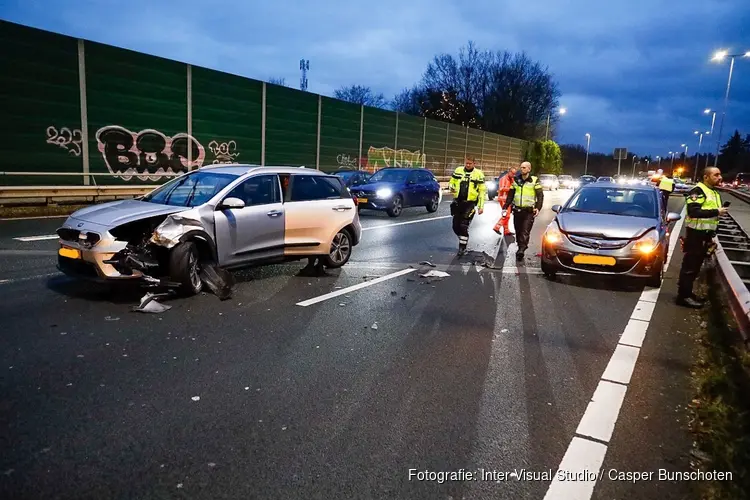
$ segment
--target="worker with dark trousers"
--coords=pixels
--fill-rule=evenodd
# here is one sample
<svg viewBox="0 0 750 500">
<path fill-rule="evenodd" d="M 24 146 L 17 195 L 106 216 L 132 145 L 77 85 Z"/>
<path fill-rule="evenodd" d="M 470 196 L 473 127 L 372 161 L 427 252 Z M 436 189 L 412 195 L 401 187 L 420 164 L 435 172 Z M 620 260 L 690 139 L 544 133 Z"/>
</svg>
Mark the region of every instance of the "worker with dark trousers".
<svg viewBox="0 0 750 500">
<path fill-rule="evenodd" d="M 459 244 L 458 256 L 466 255 L 469 238 L 469 227 L 476 213 L 482 215 L 486 193 L 486 186 L 483 172 L 475 166 L 474 158 L 466 158 L 465 165 L 456 168 L 449 182 L 449 186 L 454 199 L 450 207 L 453 218 L 453 231 L 458 236 Z"/>
<path fill-rule="evenodd" d="M 524 254 L 527 249 L 534 220 L 542 208 L 543 204 L 543 188 L 537 176 L 531 175 L 532 164 L 526 160 L 520 166 L 520 172 L 516 175 L 502 210 L 507 211 L 513 206 L 514 225 L 516 236 L 517 249 L 516 258 L 519 262 L 523 260 Z"/>
<path fill-rule="evenodd" d="M 659 182 L 658 188 L 660 191 L 662 198 L 662 214 L 666 214 L 670 196 L 674 189 L 674 180 L 670 178 L 665 174 L 661 178 Z"/>
<path fill-rule="evenodd" d="M 705 302 L 705 298 L 698 297 L 693 292 L 693 286 L 703 264 L 713 245 L 713 239 L 718 228 L 719 217 L 727 212 L 727 208 L 723 208 L 720 193 L 714 188 L 722 182 L 722 178 L 720 170 L 714 167 L 704 169 L 703 179 L 687 195 L 687 216 L 685 220 L 686 231 L 682 246 L 684 254 L 680 271 L 678 285 L 678 293 L 676 301 L 678 305 L 693 308 L 701 308 Z"/>
</svg>

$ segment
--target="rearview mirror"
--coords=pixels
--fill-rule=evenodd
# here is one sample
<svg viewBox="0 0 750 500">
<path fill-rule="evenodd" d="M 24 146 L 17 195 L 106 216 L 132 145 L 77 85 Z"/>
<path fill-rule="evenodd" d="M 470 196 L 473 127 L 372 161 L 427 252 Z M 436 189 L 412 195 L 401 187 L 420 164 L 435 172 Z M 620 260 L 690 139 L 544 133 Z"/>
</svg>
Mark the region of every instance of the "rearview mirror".
<svg viewBox="0 0 750 500">
<path fill-rule="evenodd" d="M 562 205 L 553 205 L 551 208 L 553 212 L 558 213 L 559 213 L 562 207 L 560 206 Z"/>
<path fill-rule="evenodd" d="M 234 197 L 229 197 L 222 201 L 221 207 L 223 209 L 240 209 L 245 207 L 245 202 L 238 198 Z"/>
<path fill-rule="evenodd" d="M 673 212 L 669 212 L 671 213 L 668 213 L 666 218 L 667 222 L 675 222 L 681 219 L 681 215 L 677 213 Z"/>
</svg>

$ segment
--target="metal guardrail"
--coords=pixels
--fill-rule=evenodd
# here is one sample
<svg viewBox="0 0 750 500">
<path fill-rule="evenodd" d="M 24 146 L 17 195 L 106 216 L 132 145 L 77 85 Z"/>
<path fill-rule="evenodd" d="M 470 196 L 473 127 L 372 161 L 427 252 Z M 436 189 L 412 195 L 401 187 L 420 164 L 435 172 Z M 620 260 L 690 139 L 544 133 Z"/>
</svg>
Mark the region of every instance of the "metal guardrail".
<svg viewBox="0 0 750 500">
<path fill-rule="evenodd" d="M 717 245 L 713 258 L 720 272 L 721 281 L 728 295 L 730 308 L 738 326 L 746 347 L 750 347 L 750 292 L 748 288 L 750 284 L 750 235 L 729 213 L 720 218 L 718 230 L 714 240 Z M 750 204 L 750 195 L 729 189 L 721 189 L 746 202 Z"/>
</svg>

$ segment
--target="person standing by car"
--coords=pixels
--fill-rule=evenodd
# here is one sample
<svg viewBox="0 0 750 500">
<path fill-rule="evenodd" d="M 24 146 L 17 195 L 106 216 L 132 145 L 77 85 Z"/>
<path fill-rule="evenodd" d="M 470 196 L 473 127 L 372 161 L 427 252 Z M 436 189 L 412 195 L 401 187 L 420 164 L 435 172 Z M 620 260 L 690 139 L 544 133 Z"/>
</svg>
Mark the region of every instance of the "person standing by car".
<svg viewBox="0 0 750 500">
<path fill-rule="evenodd" d="M 674 180 L 665 173 L 661 178 L 658 187 L 661 193 L 662 199 L 662 213 L 666 213 L 668 204 L 669 198 L 671 194 L 674 190 Z"/>
<path fill-rule="evenodd" d="M 486 192 L 485 179 L 482 171 L 476 167 L 474 159 L 469 157 L 465 161 L 465 166 L 457 167 L 452 175 L 449 184 L 451 192 L 455 197 L 450 207 L 453 218 L 453 230 L 459 240 L 459 247 L 458 256 L 466 254 L 469 238 L 469 226 L 475 214 L 482 215 Z"/>
<path fill-rule="evenodd" d="M 517 246 L 516 260 L 521 261 L 527 248 L 534 220 L 543 206 L 543 187 L 536 176 L 531 175 L 532 164 L 526 160 L 520 166 L 520 172 L 515 178 L 503 207 L 504 215 L 513 205 L 514 223 Z"/>
<path fill-rule="evenodd" d="M 693 290 L 693 284 L 710 249 L 713 237 L 716 233 L 719 221 L 719 217 L 727 212 L 727 208 L 723 207 L 720 194 L 715 188 L 723 181 L 720 170 L 714 166 L 704 169 L 703 181 L 698 183 L 688 194 L 687 201 L 687 216 L 685 220 L 686 232 L 683 244 L 684 255 L 679 275 L 677 304 L 685 307 L 698 308 L 702 307 L 705 300 L 694 295 Z"/>
<path fill-rule="evenodd" d="M 506 174 L 498 182 L 498 201 L 500 206 L 503 207 L 508 197 L 508 194 L 513 184 L 517 171 L 516 166 L 512 166 Z M 500 234 L 500 227 L 504 229 L 504 235 L 514 234 L 509 230 L 510 212 L 505 210 L 503 214 L 496 224 L 493 229 L 496 233 Z"/>
</svg>

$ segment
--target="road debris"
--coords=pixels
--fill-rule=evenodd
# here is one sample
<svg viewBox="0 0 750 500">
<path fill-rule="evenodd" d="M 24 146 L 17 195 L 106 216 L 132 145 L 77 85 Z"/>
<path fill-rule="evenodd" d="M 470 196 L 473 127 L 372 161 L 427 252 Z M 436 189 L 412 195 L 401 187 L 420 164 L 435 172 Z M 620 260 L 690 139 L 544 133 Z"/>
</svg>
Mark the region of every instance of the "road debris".
<svg viewBox="0 0 750 500">
<path fill-rule="evenodd" d="M 425 266 L 433 267 L 437 267 L 436 264 L 434 264 L 428 261 L 423 261 L 419 263 L 420 266 L 424 265 Z"/>
<path fill-rule="evenodd" d="M 376 321 L 375 323 L 372 324 L 370 328 L 374 330 L 377 330 L 378 329 L 378 325 Z"/>
<path fill-rule="evenodd" d="M 172 292 L 156 294 L 149 292 L 141 298 L 141 303 L 137 306 L 133 307 L 132 311 L 136 312 L 153 313 L 161 313 L 170 309 L 172 306 L 160 303 L 156 300 L 157 298 L 171 296 Z"/>
<path fill-rule="evenodd" d="M 213 263 L 204 263 L 200 274 L 200 278 L 221 301 L 231 298 L 232 294 L 232 288 L 234 284 L 234 276 L 228 271 L 218 267 Z"/>
<path fill-rule="evenodd" d="M 119 321 L 120 319 L 119 317 L 115 317 L 107 316 L 103 319 L 105 319 L 105 321 Z"/>
<path fill-rule="evenodd" d="M 194 396 L 191 398 L 193 401 L 197 401 L 196 402 L 200 400 L 200 397 L 198 396 Z"/>
<path fill-rule="evenodd" d="M 429 278 L 441 278 L 448 277 L 451 275 L 448 273 L 443 271 L 433 270 L 419 275 L 420 277 Z"/>
</svg>

